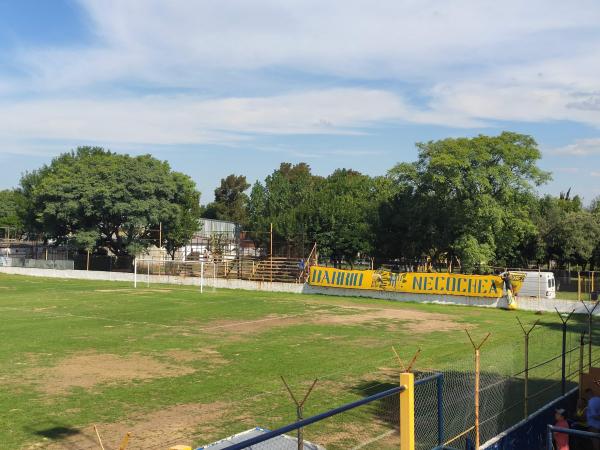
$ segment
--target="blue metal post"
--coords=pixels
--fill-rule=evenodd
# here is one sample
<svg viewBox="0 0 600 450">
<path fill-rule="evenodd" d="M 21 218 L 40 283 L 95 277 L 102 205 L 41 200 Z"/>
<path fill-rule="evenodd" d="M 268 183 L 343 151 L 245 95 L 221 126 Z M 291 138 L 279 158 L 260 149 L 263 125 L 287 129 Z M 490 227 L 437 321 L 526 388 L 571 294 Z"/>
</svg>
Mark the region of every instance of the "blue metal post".
<svg viewBox="0 0 600 450">
<path fill-rule="evenodd" d="M 552 429 L 552 425 L 548 425 L 547 432 L 547 450 L 553 450 L 553 442 Z"/>
<path fill-rule="evenodd" d="M 444 428 L 443 405 L 443 390 L 444 376 L 441 372 L 436 380 L 437 384 L 437 402 L 438 440 L 438 445 L 442 447 L 444 440 Z"/>
</svg>

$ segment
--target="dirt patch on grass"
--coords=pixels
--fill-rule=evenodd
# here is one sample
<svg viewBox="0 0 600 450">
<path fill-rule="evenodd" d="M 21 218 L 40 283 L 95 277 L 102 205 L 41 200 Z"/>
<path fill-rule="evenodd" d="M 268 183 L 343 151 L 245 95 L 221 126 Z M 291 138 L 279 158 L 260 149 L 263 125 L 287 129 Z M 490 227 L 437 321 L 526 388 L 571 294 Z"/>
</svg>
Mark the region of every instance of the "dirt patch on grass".
<svg viewBox="0 0 600 450">
<path fill-rule="evenodd" d="M 216 350 L 209 348 L 203 348 L 196 350 L 187 350 L 177 349 L 168 351 L 162 354 L 169 359 L 174 361 L 177 363 L 189 363 L 198 361 L 209 367 L 220 366 L 228 363 L 228 361 Z"/>
<path fill-rule="evenodd" d="M 453 320 L 452 316 L 443 314 L 426 312 L 408 309 L 398 309 L 394 308 L 378 309 L 358 307 L 345 307 L 341 307 L 349 313 L 347 314 L 325 314 L 316 319 L 315 323 L 351 325 L 358 324 L 385 322 L 392 325 L 390 322 L 397 321 L 402 322 L 394 326 L 397 330 L 406 329 L 412 332 L 423 333 L 427 333 L 433 331 L 451 331 L 464 329 L 464 324 Z"/>
<path fill-rule="evenodd" d="M 285 315 L 271 314 L 262 318 L 248 321 L 216 320 L 198 327 L 195 329 L 201 333 L 213 334 L 226 337 L 229 340 L 237 340 L 248 335 L 260 333 L 276 328 L 285 327 L 298 324 L 306 323 L 310 323 L 310 318 L 307 314 L 295 315 Z"/>
<path fill-rule="evenodd" d="M 220 320 L 198 327 L 198 331 L 202 332 L 228 335 L 230 339 L 245 335 L 264 332 L 274 328 L 303 324 L 344 325 L 382 325 L 391 330 L 398 331 L 406 330 L 412 333 L 429 333 L 433 331 L 453 331 L 465 329 L 465 324 L 454 320 L 453 316 L 437 313 L 432 313 L 409 309 L 360 307 L 361 306 L 339 306 L 335 311 L 330 309 L 295 315 L 282 315 L 272 314 L 260 319 L 248 321 L 232 321 Z"/>
<path fill-rule="evenodd" d="M 118 448 L 121 440 L 127 432 L 131 433 L 128 449 L 160 448 L 169 448 L 166 443 L 190 445 L 199 435 L 200 440 L 208 442 L 217 438 L 218 431 L 213 424 L 220 422 L 228 411 L 228 404 L 224 402 L 217 402 L 208 404 L 200 404 L 194 403 L 172 406 L 147 414 L 125 419 L 121 423 L 97 424 L 105 448 Z M 74 430 L 74 434 L 58 441 L 45 441 L 43 447 L 51 450 L 68 449 L 97 448 L 97 441 L 93 425 Z"/>
<path fill-rule="evenodd" d="M 48 368 L 35 368 L 25 375 L 25 379 L 35 380 L 43 392 L 50 394 L 60 394 L 68 391 L 73 388 L 80 388 L 89 389 L 101 384 L 110 384 L 128 382 L 135 380 L 145 380 L 158 378 L 173 377 L 184 375 L 194 372 L 194 368 L 181 364 L 169 364 L 150 357 L 137 354 L 122 356 L 111 354 L 101 354 L 93 352 L 85 352 L 72 355 L 62 360 L 58 365 Z"/>
</svg>

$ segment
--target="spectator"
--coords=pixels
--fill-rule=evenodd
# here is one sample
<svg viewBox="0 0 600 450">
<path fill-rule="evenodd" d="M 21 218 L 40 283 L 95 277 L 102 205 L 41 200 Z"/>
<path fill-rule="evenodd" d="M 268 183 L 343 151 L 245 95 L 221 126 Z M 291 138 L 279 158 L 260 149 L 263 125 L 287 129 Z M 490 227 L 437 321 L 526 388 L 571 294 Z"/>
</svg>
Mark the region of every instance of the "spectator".
<svg viewBox="0 0 600 450">
<path fill-rule="evenodd" d="M 565 433 L 555 432 L 553 435 L 555 443 L 555 450 L 569 450 L 569 435 Z M 555 426 L 568 429 L 569 427 L 568 423 L 565 416 L 565 409 L 556 409 L 555 414 Z"/>
<path fill-rule="evenodd" d="M 298 263 L 297 268 L 298 266 L 298 277 L 300 281 L 304 281 L 304 277 L 305 263 L 304 258 L 301 258 Z"/>
<path fill-rule="evenodd" d="M 574 425 L 579 429 L 586 430 L 588 429 L 587 418 L 587 410 L 588 402 L 593 396 L 592 390 L 587 388 L 580 399 L 578 399 L 575 416 L 575 421 Z"/>
<path fill-rule="evenodd" d="M 507 271 L 502 274 L 502 279 L 504 283 L 504 287 L 506 291 L 507 295 L 511 295 L 512 297 L 513 291 L 512 282 L 510 277 L 510 273 L 511 272 Z"/>
<path fill-rule="evenodd" d="M 587 409 L 586 414 L 587 422 L 589 427 L 589 431 L 595 433 L 600 433 L 600 397 L 594 396 L 589 400 Z M 594 450 L 600 450 L 600 439 L 592 439 L 593 447 Z"/>
</svg>

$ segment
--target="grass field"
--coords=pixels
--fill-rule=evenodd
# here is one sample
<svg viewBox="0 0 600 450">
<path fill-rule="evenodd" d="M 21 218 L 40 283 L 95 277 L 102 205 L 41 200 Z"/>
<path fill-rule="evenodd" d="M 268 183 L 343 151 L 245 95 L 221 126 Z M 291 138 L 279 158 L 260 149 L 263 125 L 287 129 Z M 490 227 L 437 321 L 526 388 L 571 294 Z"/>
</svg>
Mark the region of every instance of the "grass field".
<svg viewBox="0 0 600 450">
<path fill-rule="evenodd" d="M 493 334 L 486 345 L 488 369 L 507 373 L 520 367 L 522 334 L 512 312 L 491 309 L 398 303 L 380 300 L 225 290 L 210 291 L 200 295 L 197 288 L 165 285 L 134 289 L 126 283 L 47 279 L 0 275 L 0 381 L 0 440 L 3 448 L 95 448 L 92 425 L 97 423 L 106 443 L 114 446 L 126 431 L 133 431 L 130 448 L 168 448 L 169 443 L 203 444 L 255 426 L 274 427 L 293 421 L 295 412 L 278 375 L 284 375 L 295 390 L 305 389 L 315 377 L 321 379 L 307 404 L 306 415 L 316 413 L 368 394 L 373 386 L 393 385 L 397 368 L 390 346 L 395 345 L 406 359 L 419 347 L 423 350 L 416 367 L 468 367 L 472 364 L 471 346 L 463 329 L 467 328 L 479 339 L 489 332 Z M 538 359 L 557 351 L 549 342 L 558 342 L 560 334 L 556 316 L 518 312 L 519 316 L 526 324 L 541 318 L 544 336 L 532 352 Z M 311 435 L 329 449 L 348 448 L 344 441 L 352 431 L 349 425 L 333 421 Z M 360 425 L 370 418 L 364 415 L 357 420 Z"/>
<path fill-rule="evenodd" d="M 560 292 L 556 292 L 556 298 L 560 299 L 578 301 L 578 294 L 577 292 L 565 291 L 558 291 Z M 588 292 L 583 292 L 580 294 L 581 300 L 590 301 L 590 293 Z"/>
</svg>

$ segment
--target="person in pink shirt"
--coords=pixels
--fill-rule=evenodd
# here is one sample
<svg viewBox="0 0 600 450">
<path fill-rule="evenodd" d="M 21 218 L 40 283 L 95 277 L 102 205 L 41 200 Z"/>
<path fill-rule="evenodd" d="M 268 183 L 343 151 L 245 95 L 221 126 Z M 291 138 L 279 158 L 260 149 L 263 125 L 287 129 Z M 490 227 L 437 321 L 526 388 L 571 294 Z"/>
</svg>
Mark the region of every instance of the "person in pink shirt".
<svg viewBox="0 0 600 450">
<path fill-rule="evenodd" d="M 555 443 L 555 450 L 569 450 L 569 435 L 565 433 L 555 432 L 553 435 Z M 565 409 L 556 409 L 555 414 L 555 426 L 562 428 L 569 428 L 569 424 L 566 420 L 565 413 Z"/>
</svg>

